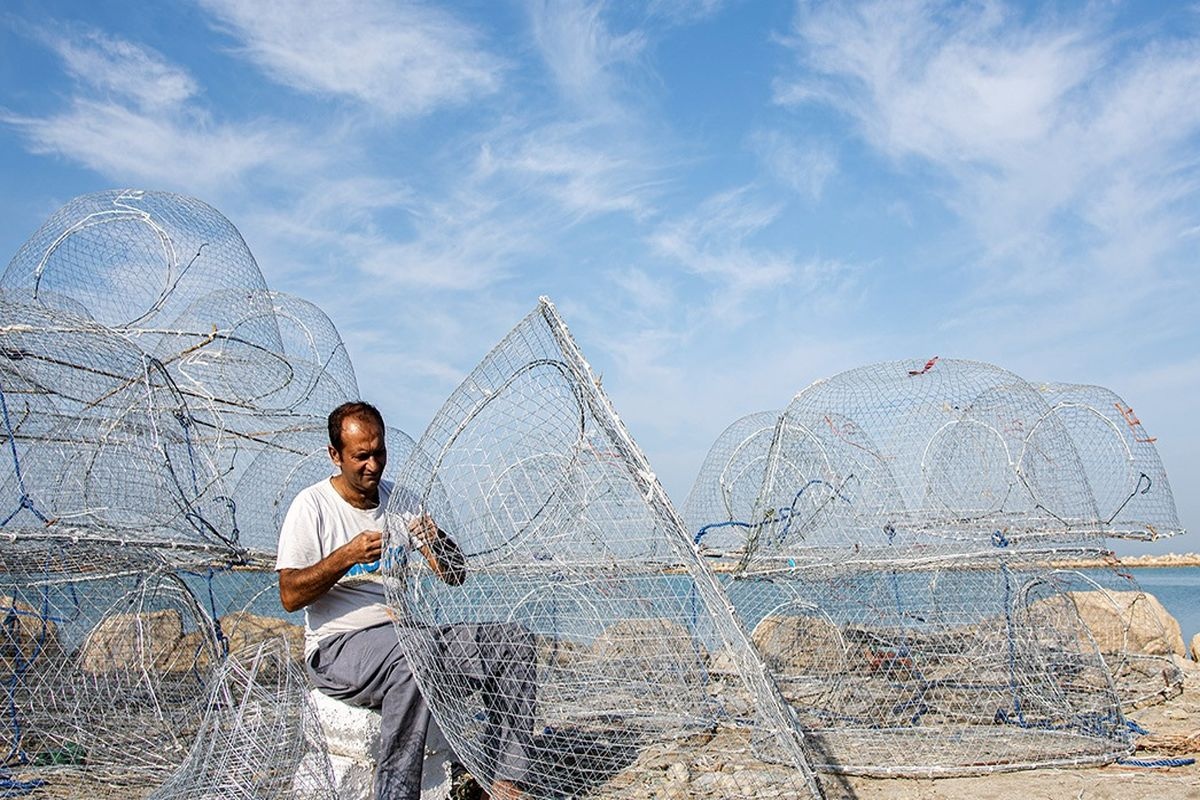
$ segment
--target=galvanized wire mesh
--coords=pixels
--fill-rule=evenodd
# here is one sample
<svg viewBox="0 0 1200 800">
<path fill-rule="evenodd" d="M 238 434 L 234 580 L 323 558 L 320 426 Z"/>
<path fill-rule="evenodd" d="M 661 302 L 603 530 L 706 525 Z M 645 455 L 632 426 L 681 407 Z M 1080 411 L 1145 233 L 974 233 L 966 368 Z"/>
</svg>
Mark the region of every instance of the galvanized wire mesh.
<svg viewBox="0 0 1200 800">
<path fill-rule="evenodd" d="M 152 551 L 81 543 L 17 541 L 0 546 L 0 613 L 4 614 L 3 663 L 6 706 L 3 734 L 4 764 L 40 767 L 44 772 L 76 772 L 121 783 L 162 780 L 183 760 L 203 714 L 208 675 L 221 653 L 210 619 L 186 583 Z"/>
<path fill-rule="evenodd" d="M 728 606 L 713 575 L 704 568 L 664 493 L 607 400 L 553 307 L 545 300 L 474 369 L 434 418 L 396 480 L 416 494 L 416 502 L 393 494 L 389 530 L 398 531 L 400 513 L 425 511 L 457 542 L 467 559 L 468 579 L 459 587 L 438 582 L 421 556 L 398 549 L 384 567 L 386 588 L 422 690 L 447 738 L 468 767 L 482 780 L 516 779 L 532 797 L 791 797 L 820 794 L 801 735 Z M 511 772 L 514 752 L 528 759 L 518 777 Z"/>
<path fill-rule="evenodd" d="M 299 489 L 329 473 L 324 418 L 332 406 L 358 396 L 354 373 L 338 332 L 321 311 L 307 301 L 270 291 L 236 228 L 212 208 L 194 199 L 157 192 L 111 191 L 77 198 L 58 211 L 23 245 L 0 277 L 0 607 L 6 621 L 0 647 L 7 704 L 4 765 L 18 771 L 43 795 L 142 796 L 160 786 L 162 796 L 328 796 L 327 784 L 293 782 L 299 743 L 312 750 L 311 714 L 297 701 L 302 630 L 278 617 L 273 575 L 244 570 L 273 563 L 279 516 Z M 262 651 L 252 668 L 225 653 L 283 636 L 287 652 Z M 413 445 L 396 431 L 388 439 L 401 455 Z M 251 759 L 254 769 L 230 776 L 239 759 Z"/>
<path fill-rule="evenodd" d="M 1143 591 L 1132 574 L 1124 570 L 1116 559 L 1110 559 L 1107 566 L 1082 569 L 1062 568 L 1054 570 L 1047 578 L 1072 601 L 1104 660 L 1123 708 L 1127 711 L 1163 702 L 1182 694 L 1184 675 L 1172 656 L 1183 656 L 1183 641 L 1178 622 L 1165 611 L 1157 599 Z"/>
<path fill-rule="evenodd" d="M 1017 376 L 987 364 L 937 359 L 922 363 L 887 363 L 856 369 L 809 386 L 783 412 L 752 415 L 732 425 L 714 444 L 684 508 L 689 527 L 711 564 L 725 576 L 725 589 L 787 699 L 828 758 L 819 768 L 879 776 L 963 774 L 1054 764 L 1104 763 L 1129 752 L 1129 739 L 1111 674 L 1053 562 L 1067 558 L 1093 558 L 1103 554 L 1103 522 L 1088 476 L 1089 454 L 1081 455 L 1067 417 L 1054 411 L 1043 395 Z"/>
<path fill-rule="evenodd" d="M 149 796 L 155 800 L 203 800 L 297 798 L 308 800 L 335 800 L 334 782 L 323 733 L 311 700 L 307 679 L 301 667 L 292 659 L 286 642 L 276 638 L 230 654 L 213 676 L 204 721 L 186 761 L 163 785 Z"/>
<path fill-rule="evenodd" d="M 1183 534 L 1167 475 L 1155 446 L 1156 438 L 1148 434 L 1131 406 L 1110 389 L 1093 385 L 1048 383 L 1037 387 L 1049 406 L 1049 415 L 1057 419 L 1070 434 L 1080 458 L 1096 507 L 1098 528 L 1105 537 L 1152 540 Z"/>
</svg>

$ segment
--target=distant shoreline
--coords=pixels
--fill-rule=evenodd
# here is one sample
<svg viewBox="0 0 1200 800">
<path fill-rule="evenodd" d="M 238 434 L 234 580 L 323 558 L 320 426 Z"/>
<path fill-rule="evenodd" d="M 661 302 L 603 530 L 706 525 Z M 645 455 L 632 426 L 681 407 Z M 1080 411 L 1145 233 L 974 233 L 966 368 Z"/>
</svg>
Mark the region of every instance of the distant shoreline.
<svg viewBox="0 0 1200 800">
<path fill-rule="evenodd" d="M 1072 559 L 1054 562 L 1055 566 L 1062 567 L 1095 567 L 1118 566 L 1137 568 L 1193 567 L 1200 566 L 1200 553 L 1167 553 L 1165 554 L 1147 554 L 1127 556 L 1116 556 L 1115 561 L 1101 558 L 1089 559 Z"/>
</svg>

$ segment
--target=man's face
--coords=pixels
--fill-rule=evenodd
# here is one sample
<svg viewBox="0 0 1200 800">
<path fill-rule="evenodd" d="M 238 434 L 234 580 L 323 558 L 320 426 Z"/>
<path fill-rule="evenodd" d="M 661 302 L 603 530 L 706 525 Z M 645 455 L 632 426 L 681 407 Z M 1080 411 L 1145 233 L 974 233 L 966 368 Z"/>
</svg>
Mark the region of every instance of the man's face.
<svg viewBox="0 0 1200 800">
<path fill-rule="evenodd" d="M 341 431 L 342 447 L 340 453 L 331 445 L 328 450 L 333 463 L 340 469 L 343 479 L 349 488 L 368 496 L 376 494 L 387 460 L 384 430 L 371 418 L 351 417 L 343 420 Z"/>
</svg>

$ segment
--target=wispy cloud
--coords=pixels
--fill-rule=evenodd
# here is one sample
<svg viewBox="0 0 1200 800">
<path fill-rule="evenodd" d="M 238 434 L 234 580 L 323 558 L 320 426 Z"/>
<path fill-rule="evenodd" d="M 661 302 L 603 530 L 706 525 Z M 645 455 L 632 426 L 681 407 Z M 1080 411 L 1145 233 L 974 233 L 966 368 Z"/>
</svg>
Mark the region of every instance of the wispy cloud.
<svg viewBox="0 0 1200 800">
<path fill-rule="evenodd" d="M 200 101 L 198 84 L 186 70 L 170 62 L 153 49 L 95 30 L 68 28 L 62 33 L 45 28 L 33 29 L 31 35 L 59 56 L 76 85 L 65 109 L 40 116 L 0 109 L 0 121 L 22 132 L 32 153 L 63 156 L 123 184 L 142 182 L 158 187 L 184 187 L 188 192 L 210 191 L 240 179 L 252 170 L 270 164 L 295 168 L 313 160 L 295 145 L 295 136 L 288 126 L 259 121 L 238 125 L 215 122 Z"/>
<path fill-rule="evenodd" d="M 812 201 L 820 200 L 826 183 L 837 171 L 837 157 L 834 148 L 828 144 L 810 139 L 802 140 L 789 136 L 777 130 L 760 130 L 750 135 L 749 146 L 761 161 L 765 172 L 771 178 Z"/>
<path fill-rule="evenodd" d="M 726 0 L 650 0 L 647 6 L 647 11 L 649 15 L 661 17 L 670 21 L 682 24 L 690 23 L 709 18 L 717 14 L 729 4 Z"/>
<path fill-rule="evenodd" d="M 200 92 L 197 82 L 186 70 L 169 62 L 157 51 L 93 30 L 83 30 L 76 39 L 54 34 L 47 30 L 35 30 L 33 34 L 61 58 L 68 73 L 80 82 L 103 92 L 109 92 L 133 102 L 137 107 L 151 110 L 176 108 Z"/>
<path fill-rule="evenodd" d="M 636 29 L 622 33 L 613 32 L 604 18 L 605 4 L 601 2 L 534 0 L 529 5 L 534 40 L 561 94 L 586 116 L 610 116 L 621 111 L 621 95 L 628 85 L 622 80 L 624 68 L 637 64 L 647 44 L 646 32 Z"/>
<path fill-rule="evenodd" d="M 487 51 L 482 35 L 471 25 L 440 9 L 417 3 L 386 3 L 375 0 L 307 0 L 298 3 L 275 0 L 247 3 L 236 0 L 199 0 L 221 26 L 240 42 L 239 51 L 275 81 L 304 93 L 350 98 L 389 116 L 415 117 L 445 106 L 454 106 L 498 90 L 505 61 Z"/>
<path fill-rule="evenodd" d="M 551 122 L 544 125 L 515 130 L 497 129 L 486 134 L 480 147 L 479 176 L 505 181 L 518 191 L 549 200 L 563 212 L 575 219 L 613 212 L 626 212 L 639 216 L 646 213 L 662 179 L 663 166 L 657 163 L 651 148 L 636 139 L 593 124 L 569 122 Z"/>
<path fill-rule="evenodd" d="M 789 281 L 795 272 L 792 260 L 774 253 L 755 253 L 746 240 L 778 219 L 780 205 L 767 204 L 751 197 L 749 188 L 742 188 L 721 193 L 705 200 L 695 212 L 663 223 L 650 238 L 650 242 L 657 253 L 676 262 L 686 270 L 722 283 L 738 295 L 757 289 L 781 285 Z"/>
<path fill-rule="evenodd" d="M 1144 42 L 1127 33 L 1107 30 L 1103 17 L 1064 18 L 1045 12 L 1022 13 L 1002 3 L 955 4 L 914 0 L 902 3 L 820 4 L 802 6 L 788 42 L 797 56 L 798 69 L 775 83 L 776 101 L 800 110 L 815 103 L 835 108 L 852 122 L 861 139 L 891 159 L 900 174 L 931 170 L 941 182 L 941 198 L 971 230 L 978 243 L 978 292 L 965 299 L 972 303 L 1014 297 L 1038 298 L 1058 286 L 1069 303 L 1089 294 L 1123 298 L 1131 285 L 1162 293 L 1170 263 L 1184 255 L 1179 233 L 1194 224 L 1200 166 L 1192 155 L 1200 134 L 1200 41 Z"/>
<path fill-rule="evenodd" d="M 853 269 L 839 260 L 802 257 L 787 246 L 759 243 L 758 237 L 778 220 L 782 205 L 763 201 L 750 186 L 707 197 L 693 212 L 664 221 L 649 238 L 650 247 L 660 257 L 707 282 L 712 290 L 702 314 L 737 328 L 752 323 L 762 315 L 773 312 L 780 297 L 787 294 L 804 296 L 809 300 L 826 299 L 840 294 L 853 279 Z"/>
</svg>

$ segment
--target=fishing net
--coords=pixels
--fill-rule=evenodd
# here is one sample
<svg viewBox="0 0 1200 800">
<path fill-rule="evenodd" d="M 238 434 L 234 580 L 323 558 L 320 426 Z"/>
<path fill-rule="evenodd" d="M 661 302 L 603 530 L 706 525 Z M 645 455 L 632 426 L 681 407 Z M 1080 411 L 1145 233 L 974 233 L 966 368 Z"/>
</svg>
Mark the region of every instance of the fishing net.
<svg viewBox="0 0 1200 800">
<path fill-rule="evenodd" d="M 1105 763 L 1130 752 L 1129 739 L 1112 677 L 1062 580 L 1050 578 L 1055 560 L 1095 557 L 1104 552 L 1099 510 L 1072 433 L 1038 391 L 1014 374 L 975 361 L 933 360 L 924 364 L 887 363 L 856 369 L 817 383 L 800 393 L 783 412 L 752 415 L 732 425 L 713 445 L 684 508 L 687 521 L 777 683 L 825 759 L 817 768 L 871 775 L 948 775 L 1061 764 Z"/>
<path fill-rule="evenodd" d="M 487 785 L 498 779 L 518 781 L 532 797 L 679 798 L 791 797 L 820 794 L 801 735 L 730 610 L 715 578 L 703 567 L 647 462 L 617 417 L 552 305 L 544 300 L 471 373 L 434 418 L 396 479 L 408 492 L 394 494 L 389 507 L 389 557 L 383 577 L 405 647 L 436 720 L 464 764 Z M 467 578 L 460 586 L 439 581 L 420 554 L 405 547 L 404 520 L 414 512 L 430 514 L 466 557 Z"/>
</svg>

